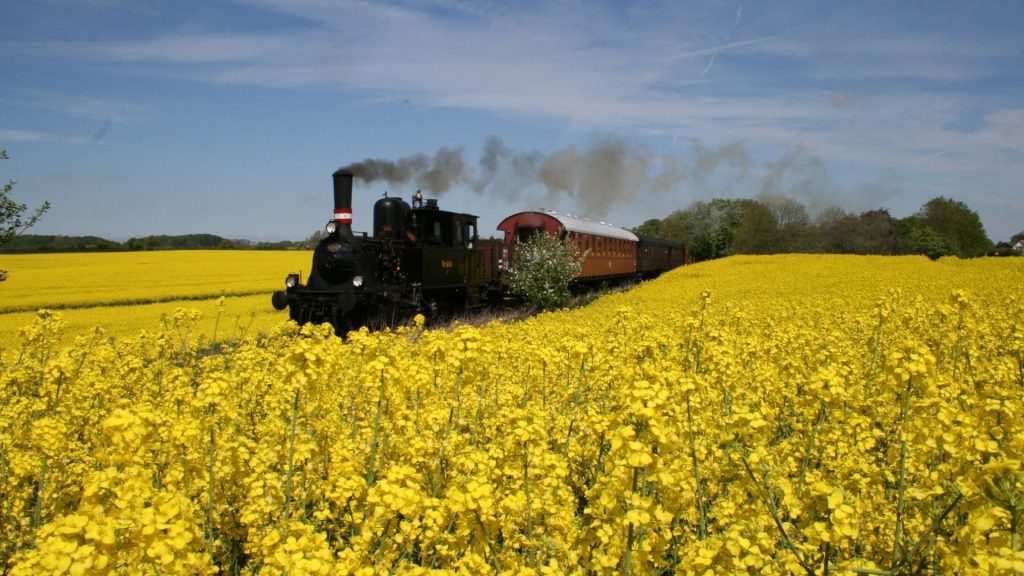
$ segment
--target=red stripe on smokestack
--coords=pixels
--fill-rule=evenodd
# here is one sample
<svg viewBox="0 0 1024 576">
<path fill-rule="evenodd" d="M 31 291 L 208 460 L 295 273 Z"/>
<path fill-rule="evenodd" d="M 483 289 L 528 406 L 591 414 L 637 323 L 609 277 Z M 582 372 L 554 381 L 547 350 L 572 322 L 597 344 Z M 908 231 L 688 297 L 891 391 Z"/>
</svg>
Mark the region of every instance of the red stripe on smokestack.
<svg viewBox="0 0 1024 576">
<path fill-rule="evenodd" d="M 351 236 L 351 231 L 352 209 L 351 210 L 353 179 L 355 174 L 345 169 L 339 169 L 333 174 L 334 196 L 334 217 L 338 224 L 338 233 L 345 236 Z"/>
</svg>

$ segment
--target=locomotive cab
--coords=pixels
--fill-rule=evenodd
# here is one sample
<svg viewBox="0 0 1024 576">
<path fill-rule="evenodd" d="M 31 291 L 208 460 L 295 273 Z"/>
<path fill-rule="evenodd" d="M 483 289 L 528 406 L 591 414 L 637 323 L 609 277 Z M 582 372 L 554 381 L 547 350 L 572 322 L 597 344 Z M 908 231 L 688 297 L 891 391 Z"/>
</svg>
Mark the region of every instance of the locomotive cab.
<svg viewBox="0 0 1024 576">
<path fill-rule="evenodd" d="M 453 292 L 455 300 L 473 297 L 482 271 L 479 254 L 472 249 L 477 237 L 477 215 L 440 210 L 436 200 L 429 199 L 424 202 L 419 191 L 405 220 L 406 246 L 401 256 L 406 279 L 411 285 L 421 287 L 431 300 L 452 300 L 451 296 L 440 291 Z"/>
<path fill-rule="evenodd" d="M 477 236 L 477 216 L 469 214 L 440 210 L 436 200 L 430 199 L 417 207 L 417 195 L 414 199 L 413 207 L 407 216 L 406 227 L 406 237 L 411 242 L 421 242 L 428 245 L 441 246 L 452 248 L 470 249 Z"/>
</svg>

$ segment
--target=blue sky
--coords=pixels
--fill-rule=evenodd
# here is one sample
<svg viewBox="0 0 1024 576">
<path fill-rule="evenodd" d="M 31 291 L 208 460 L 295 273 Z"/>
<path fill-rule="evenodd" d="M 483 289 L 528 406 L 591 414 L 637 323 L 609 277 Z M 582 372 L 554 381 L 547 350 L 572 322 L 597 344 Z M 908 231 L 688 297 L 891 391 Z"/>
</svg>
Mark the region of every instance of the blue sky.
<svg viewBox="0 0 1024 576">
<path fill-rule="evenodd" d="M 151 1 L 147 0 L 35 0 L 0 3 L 0 145 L 11 157 L 0 163 L 0 180 L 14 179 L 14 198 L 33 206 L 46 199 L 54 206 L 33 233 L 101 236 L 116 239 L 153 234 L 207 233 L 260 240 L 304 238 L 322 226 L 332 212 L 331 174 L 336 168 L 370 158 L 391 161 L 420 155 L 430 174 L 412 174 L 406 181 L 362 183 L 356 187 L 354 229 L 370 229 L 372 203 L 386 191 L 406 197 L 422 186 L 445 208 L 479 214 L 481 235 L 488 236 L 504 215 L 541 206 L 629 227 L 705 199 L 789 195 L 815 212 L 832 205 L 856 212 L 885 207 L 896 217 L 910 215 L 936 195 L 961 200 L 978 213 L 993 241 L 1024 229 L 1024 2 L 671 1 L 357 2 L 330 0 Z"/>
</svg>

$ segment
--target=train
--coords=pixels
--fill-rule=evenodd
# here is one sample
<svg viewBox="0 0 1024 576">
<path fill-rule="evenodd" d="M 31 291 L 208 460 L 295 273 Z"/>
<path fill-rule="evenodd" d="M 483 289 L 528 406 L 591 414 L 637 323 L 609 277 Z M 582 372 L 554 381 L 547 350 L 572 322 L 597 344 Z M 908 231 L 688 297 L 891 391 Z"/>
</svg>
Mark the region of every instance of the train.
<svg viewBox="0 0 1024 576">
<path fill-rule="evenodd" d="M 508 216 L 498 224 L 499 238 L 480 239 L 477 215 L 441 209 L 436 199 L 425 199 L 418 190 L 409 202 L 386 194 L 374 203 L 372 233 L 352 231 L 352 193 L 355 174 L 345 168 L 333 172 L 334 212 L 313 252 L 312 265 L 306 278 L 295 272 L 285 277 L 285 289 L 272 293 L 272 304 L 276 310 L 288 310 L 289 317 L 298 323 L 330 323 L 340 335 L 364 325 L 374 327 L 392 326 L 418 313 L 431 317 L 449 315 L 477 307 L 502 304 L 510 299 L 508 280 L 517 245 L 540 233 L 553 234 L 575 245 L 584 256 L 581 270 L 573 282 L 578 285 L 648 279 L 688 262 L 688 254 L 684 244 L 548 210 L 524 211 Z"/>
</svg>

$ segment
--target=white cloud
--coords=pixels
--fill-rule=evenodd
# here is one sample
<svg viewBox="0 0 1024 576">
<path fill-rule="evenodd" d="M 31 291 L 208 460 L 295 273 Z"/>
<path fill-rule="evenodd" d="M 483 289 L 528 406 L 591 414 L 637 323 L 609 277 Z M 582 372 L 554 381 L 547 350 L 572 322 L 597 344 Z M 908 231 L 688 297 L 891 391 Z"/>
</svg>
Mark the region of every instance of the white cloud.
<svg viewBox="0 0 1024 576">
<path fill-rule="evenodd" d="M 589 4 L 557 3 L 519 9 L 492 9 L 453 0 L 411 7 L 364 2 L 252 0 L 250 6 L 299 18 L 307 25 L 285 27 L 268 32 L 166 31 L 144 39 L 21 45 L 21 49 L 33 49 L 67 58 L 84 59 L 115 72 L 162 74 L 199 81 L 285 87 L 321 85 L 411 99 L 428 106 L 447 106 L 562 119 L 573 124 L 675 130 L 707 117 L 776 124 L 821 116 L 829 111 L 818 105 L 806 106 L 818 97 L 795 78 L 789 86 L 779 83 L 777 71 L 766 67 L 761 58 L 776 58 L 770 66 L 802 66 L 818 78 L 882 77 L 933 78 L 963 77 L 968 66 L 950 67 L 952 50 L 930 41 L 857 36 L 856 42 L 807 34 L 776 35 L 730 38 L 700 30 L 702 24 L 676 12 L 615 15 Z M 61 103 L 65 108 L 116 122 L 144 111 L 107 106 L 102 114 L 88 101 Z M 716 56 L 713 82 L 702 81 L 712 56 Z"/>
<path fill-rule="evenodd" d="M 136 103 L 110 99 L 89 97 L 40 91 L 29 91 L 24 94 L 18 105 L 47 110 L 75 118 L 94 120 L 116 123 L 138 123 L 147 121 L 155 115 L 155 108 L 149 104 Z"/>
<path fill-rule="evenodd" d="M 40 132 L 10 129 L 4 129 L 0 128 L 0 141 L 29 142 L 41 142 L 58 140 L 52 135 Z"/>
<path fill-rule="evenodd" d="M 1017 165 L 1024 146 L 1024 115 L 1005 86 L 984 93 L 1009 75 L 1019 84 L 1019 69 L 1005 68 L 1020 58 L 1020 41 L 989 37 L 975 22 L 960 23 L 950 3 L 929 7 L 928 14 L 882 2 L 868 8 L 807 6 L 808 15 L 760 6 L 659 2 L 595 3 L 570 0 L 500 4 L 442 0 L 426 3 L 317 0 L 240 0 L 235 4 L 273 18 L 261 28 L 205 23 L 141 30 L 102 41 L 3 43 L 0 51 L 54 57 L 108 73 L 186 79 L 195 82 L 285 88 L 324 87 L 376 100 L 413 101 L 417 106 L 476 110 L 513 118 L 542 119 L 575 131 L 612 131 L 664 136 L 666 142 L 699 138 L 714 146 L 735 141 L 773 154 L 795 144 L 848 173 L 863 171 L 868 180 L 884 175 L 932 190 L 985 179 L 1007 187 L 1019 182 Z M 51 95 L 42 95 L 39 106 L 73 116 L 115 122 L 140 122 L 156 113 L 148 105 Z M 920 20 L 945 17 L 946 27 L 922 28 Z"/>
</svg>

